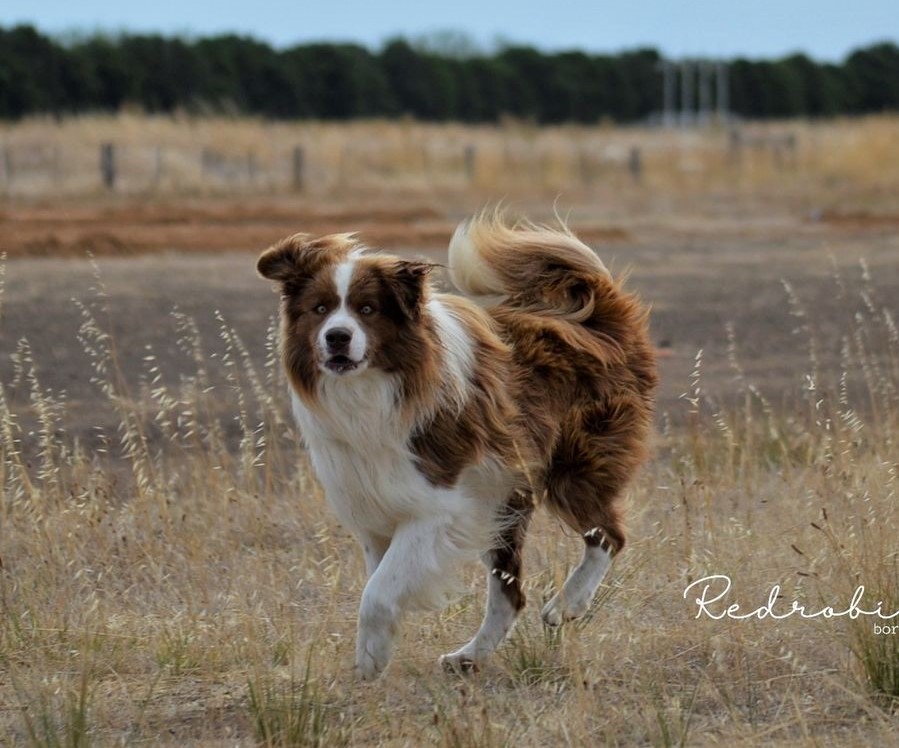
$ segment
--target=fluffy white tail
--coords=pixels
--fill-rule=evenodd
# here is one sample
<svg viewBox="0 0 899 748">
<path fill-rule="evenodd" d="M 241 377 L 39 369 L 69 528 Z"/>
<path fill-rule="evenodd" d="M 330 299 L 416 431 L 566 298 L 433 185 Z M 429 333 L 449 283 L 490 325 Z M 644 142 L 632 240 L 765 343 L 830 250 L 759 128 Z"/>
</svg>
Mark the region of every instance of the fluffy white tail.
<svg viewBox="0 0 899 748">
<path fill-rule="evenodd" d="M 453 282 L 463 293 L 474 296 L 497 294 L 511 295 L 525 293 L 538 287 L 558 282 L 562 276 L 581 276 L 585 279 L 598 276 L 610 279 L 609 272 L 596 254 L 563 226 L 559 229 L 522 222 L 510 226 L 499 213 L 479 214 L 458 226 L 449 244 L 449 271 Z"/>
</svg>

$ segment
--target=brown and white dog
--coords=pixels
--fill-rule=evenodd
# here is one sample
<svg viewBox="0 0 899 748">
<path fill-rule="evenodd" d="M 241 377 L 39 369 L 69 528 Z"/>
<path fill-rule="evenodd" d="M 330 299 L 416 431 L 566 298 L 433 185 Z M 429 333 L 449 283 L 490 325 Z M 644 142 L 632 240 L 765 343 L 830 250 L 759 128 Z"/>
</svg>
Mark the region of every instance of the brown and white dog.
<svg viewBox="0 0 899 748">
<path fill-rule="evenodd" d="M 356 665 L 362 677 L 375 677 L 387 665 L 403 614 L 409 609 L 438 606 L 445 600 L 460 561 L 480 555 L 488 569 L 488 600 L 483 623 L 471 642 L 440 660 L 454 670 L 474 667 L 504 640 L 525 602 L 521 581 L 521 547 L 534 505 L 543 503 L 584 538 L 585 556 L 541 615 L 550 626 L 584 615 L 612 559 L 626 542 L 618 499 L 646 453 L 657 375 L 647 329 L 648 310 L 613 279 L 596 255 L 570 232 L 523 223 L 511 226 L 495 213 L 460 225 L 450 242 L 449 270 L 456 287 L 471 296 L 499 295 L 500 301 L 486 311 L 465 297 L 434 292 L 429 282 L 430 264 L 370 253 L 351 235 L 291 236 L 265 251 L 258 260 L 258 273 L 281 284 L 282 358 L 290 384 L 294 414 L 328 501 L 342 523 L 356 534 L 363 548 L 368 575 L 359 610 Z"/>
</svg>

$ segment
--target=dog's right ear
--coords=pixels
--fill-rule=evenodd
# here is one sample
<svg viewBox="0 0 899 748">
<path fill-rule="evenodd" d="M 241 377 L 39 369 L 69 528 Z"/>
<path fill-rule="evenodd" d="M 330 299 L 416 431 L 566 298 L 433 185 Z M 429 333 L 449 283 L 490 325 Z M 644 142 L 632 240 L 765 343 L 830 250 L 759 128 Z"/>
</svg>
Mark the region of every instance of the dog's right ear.
<svg viewBox="0 0 899 748">
<path fill-rule="evenodd" d="M 314 261 L 315 252 L 309 253 L 305 251 L 309 246 L 309 235 L 300 233 L 286 238 L 278 242 L 267 249 L 261 254 L 257 262 L 257 271 L 264 278 L 284 283 L 310 275 L 315 270 L 310 265 L 310 261 Z"/>
<path fill-rule="evenodd" d="M 257 271 L 262 277 L 282 283 L 286 289 L 299 289 L 327 263 L 338 261 L 349 253 L 357 244 L 352 234 L 335 234 L 311 239 L 308 234 L 298 233 L 280 241 L 263 252 L 257 262 Z"/>
</svg>

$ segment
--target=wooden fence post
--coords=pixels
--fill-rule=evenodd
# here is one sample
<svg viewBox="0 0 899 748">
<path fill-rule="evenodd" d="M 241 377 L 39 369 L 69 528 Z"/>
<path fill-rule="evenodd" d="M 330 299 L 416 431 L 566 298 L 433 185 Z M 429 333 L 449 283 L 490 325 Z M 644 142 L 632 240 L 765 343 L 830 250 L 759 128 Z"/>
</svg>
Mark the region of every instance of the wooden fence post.
<svg viewBox="0 0 899 748">
<path fill-rule="evenodd" d="M 2 154 L 2 163 L 3 179 L 6 190 L 7 193 L 11 193 L 12 189 L 14 173 L 13 166 L 12 154 L 9 146 L 4 146 Z"/>
<path fill-rule="evenodd" d="M 164 170 L 164 154 L 162 146 L 157 145 L 154 150 L 154 171 L 153 182 L 154 186 L 158 186 L 161 182 Z"/>
<path fill-rule="evenodd" d="M 588 153 L 589 146 L 582 144 L 578 150 L 578 170 L 581 182 L 585 186 L 589 187 L 592 182 L 592 171 Z"/>
<path fill-rule="evenodd" d="M 100 149 L 100 168 L 103 185 L 109 190 L 114 190 L 117 175 L 116 170 L 115 149 L 113 143 L 102 143 Z"/>
<path fill-rule="evenodd" d="M 204 183 L 208 179 L 209 173 L 213 167 L 213 153 L 210 148 L 204 146 L 201 151 L 201 178 Z"/>
<path fill-rule="evenodd" d="M 293 150 L 292 161 L 292 180 L 293 188 L 298 191 L 303 191 L 305 184 L 305 154 L 303 146 L 295 146 Z"/>
<path fill-rule="evenodd" d="M 742 161 L 743 140 L 742 133 L 738 129 L 734 128 L 729 131 L 728 146 L 728 154 L 730 163 L 737 165 Z"/>
<path fill-rule="evenodd" d="M 640 147 L 634 146 L 629 150 L 628 167 L 630 175 L 634 183 L 638 184 L 642 181 L 643 167 L 642 153 Z"/>
<path fill-rule="evenodd" d="M 51 166 L 54 185 L 58 187 L 59 183 L 61 180 L 61 166 L 60 149 L 58 145 L 53 145 Z"/>
<path fill-rule="evenodd" d="M 474 145 L 467 145 L 464 152 L 465 172 L 469 183 L 474 182 L 475 178 L 476 156 L 476 150 Z"/>
</svg>

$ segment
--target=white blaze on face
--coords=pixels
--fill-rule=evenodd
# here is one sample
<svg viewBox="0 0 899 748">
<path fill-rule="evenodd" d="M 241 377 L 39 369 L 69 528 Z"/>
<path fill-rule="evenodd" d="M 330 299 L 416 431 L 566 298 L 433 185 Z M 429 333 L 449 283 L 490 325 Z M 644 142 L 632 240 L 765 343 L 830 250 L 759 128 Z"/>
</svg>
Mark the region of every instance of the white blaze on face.
<svg viewBox="0 0 899 748">
<path fill-rule="evenodd" d="M 350 333 L 351 337 L 347 355 L 354 362 L 359 363 L 365 358 L 367 351 L 367 337 L 358 319 L 351 312 L 347 303 L 352 278 L 356 263 L 353 259 L 339 264 L 334 269 L 333 280 L 339 300 L 339 306 L 325 320 L 320 329 L 317 341 L 322 361 L 327 361 L 330 356 L 326 339 L 327 332 L 341 328 Z"/>
</svg>

